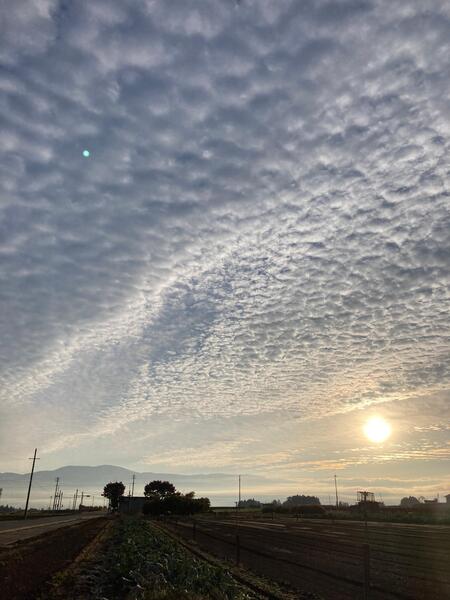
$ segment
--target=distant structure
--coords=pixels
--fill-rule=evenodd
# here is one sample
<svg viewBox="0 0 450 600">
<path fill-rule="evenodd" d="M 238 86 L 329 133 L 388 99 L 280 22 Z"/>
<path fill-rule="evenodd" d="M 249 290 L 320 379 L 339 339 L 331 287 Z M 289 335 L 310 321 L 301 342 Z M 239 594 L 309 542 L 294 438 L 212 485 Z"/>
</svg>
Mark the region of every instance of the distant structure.
<svg viewBox="0 0 450 600">
<path fill-rule="evenodd" d="M 450 506 L 450 494 L 447 494 L 445 497 L 446 501 L 446 504 L 449 504 Z"/>
<path fill-rule="evenodd" d="M 354 508 L 358 510 L 363 509 L 366 514 L 368 510 L 371 511 L 378 511 L 380 507 L 380 502 L 375 501 L 375 494 L 372 492 L 364 490 L 359 490 L 361 491 L 357 491 L 357 503 Z"/>
<path fill-rule="evenodd" d="M 119 513 L 128 514 L 138 514 L 142 513 L 144 505 L 149 499 L 143 495 L 142 497 L 136 496 L 123 496 L 119 498 L 119 508 L 118 506 Z"/>
<path fill-rule="evenodd" d="M 367 503 L 375 503 L 375 494 L 369 491 L 357 491 L 357 500 L 358 504 Z"/>
</svg>

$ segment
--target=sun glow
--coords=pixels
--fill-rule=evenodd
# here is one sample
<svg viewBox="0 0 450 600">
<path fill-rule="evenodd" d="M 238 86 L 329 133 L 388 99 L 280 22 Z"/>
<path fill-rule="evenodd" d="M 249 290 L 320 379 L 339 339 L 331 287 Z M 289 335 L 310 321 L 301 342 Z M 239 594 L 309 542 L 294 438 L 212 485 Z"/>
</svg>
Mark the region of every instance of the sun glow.
<svg viewBox="0 0 450 600">
<path fill-rule="evenodd" d="M 380 417 L 373 417 L 364 425 L 364 433 L 372 442 L 376 443 L 380 443 L 386 440 L 390 436 L 391 432 L 391 428 L 390 424 Z"/>
</svg>

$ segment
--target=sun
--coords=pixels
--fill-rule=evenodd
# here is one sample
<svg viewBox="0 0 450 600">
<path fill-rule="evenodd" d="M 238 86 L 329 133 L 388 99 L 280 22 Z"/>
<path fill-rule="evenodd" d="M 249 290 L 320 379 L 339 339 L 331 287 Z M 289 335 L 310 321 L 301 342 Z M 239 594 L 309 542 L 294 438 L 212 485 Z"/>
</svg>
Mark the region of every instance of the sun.
<svg viewBox="0 0 450 600">
<path fill-rule="evenodd" d="M 391 434 L 391 427 L 389 423 L 380 417 L 373 417 L 364 425 L 364 433 L 372 442 L 376 443 L 380 443 L 386 440 Z"/>
</svg>

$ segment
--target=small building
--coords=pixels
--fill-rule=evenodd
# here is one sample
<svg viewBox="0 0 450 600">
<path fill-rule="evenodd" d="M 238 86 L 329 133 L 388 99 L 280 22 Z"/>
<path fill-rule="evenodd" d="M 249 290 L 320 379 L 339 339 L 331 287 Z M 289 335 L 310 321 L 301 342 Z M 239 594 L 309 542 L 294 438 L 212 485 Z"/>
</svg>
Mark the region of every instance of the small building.
<svg viewBox="0 0 450 600">
<path fill-rule="evenodd" d="M 119 498 L 119 508 L 118 506 L 119 513 L 126 514 L 138 514 L 142 513 L 143 509 L 145 503 L 148 502 L 148 498 L 144 496 L 123 496 Z"/>
<path fill-rule="evenodd" d="M 445 497 L 446 501 L 446 504 L 449 504 L 450 506 L 450 494 L 447 494 Z"/>
</svg>

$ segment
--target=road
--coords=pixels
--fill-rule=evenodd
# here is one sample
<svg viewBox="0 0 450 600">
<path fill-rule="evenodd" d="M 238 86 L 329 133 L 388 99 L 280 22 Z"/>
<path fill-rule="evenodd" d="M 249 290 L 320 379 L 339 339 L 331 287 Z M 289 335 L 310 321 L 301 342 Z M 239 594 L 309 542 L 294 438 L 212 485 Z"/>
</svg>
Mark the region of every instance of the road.
<svg viewBox="0 0 450 600">
<path fill-rule="evenodd" d="M 0 547 L 5 547 L 18 541 L 34 537 L 46 532 L 94 518 L 100 517 L 104 513 L 79 513 L 81 514 L 72 515 L 45 517 L 37 519 L 9 521 L 0 522 Z"/>
<path fill-rule="evenodd" d="M 270 578 L 287 581 L 300 589 L 306 589 L 337 600 L 353 600 L 363 597 L 364 563 L 364 545 L 368 543 L 370 555 L 369 563 L 370 569 L 371 600 L 450 598 L 450 572 L 448 568 L 450 553 L 450 526 L 401 525 L 385 523 L 369 523 L 367 533 L 363 522 L 333 522 L 326 520 L 254 520 L 243 517 L 237 529 L 236 520 L 202 520 L 197 523 L 196 532 L 197 543 L 222 556 L 233 558 L 236 552 L 235 547 L 236 534 L 239 534 L 241 550 L 240 557 L 243 564 Z M 192 526 L 188 524 L 181 528 L 181 522 L 177 528 L 183 537 L 192 536 Z"/>
</svg>

